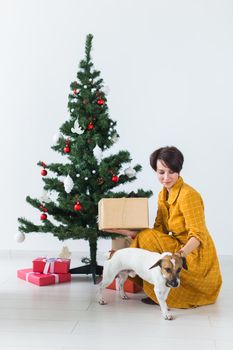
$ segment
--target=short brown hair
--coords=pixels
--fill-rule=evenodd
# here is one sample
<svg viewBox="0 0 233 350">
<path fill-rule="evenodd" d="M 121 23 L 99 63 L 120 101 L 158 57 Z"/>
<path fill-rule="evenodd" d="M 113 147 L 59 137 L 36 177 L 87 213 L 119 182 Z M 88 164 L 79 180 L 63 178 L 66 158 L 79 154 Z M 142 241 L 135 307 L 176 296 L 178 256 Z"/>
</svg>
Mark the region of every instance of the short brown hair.
<svg viewBox="0 0 233 350">
<path fill-rule="evenodd" d="M 156 171 L 157 171 L 157 161 L 160 160 L 170 169 L 175 172 L 180 173 L 181 169 L 182 169 L 184 158 L 182 153 L 176 147 L 172 146 L 171 147 L 167 146 L 158 149 L 153 152 L 150 157 L 150 164 L 152 168 Z"/>
</svg>

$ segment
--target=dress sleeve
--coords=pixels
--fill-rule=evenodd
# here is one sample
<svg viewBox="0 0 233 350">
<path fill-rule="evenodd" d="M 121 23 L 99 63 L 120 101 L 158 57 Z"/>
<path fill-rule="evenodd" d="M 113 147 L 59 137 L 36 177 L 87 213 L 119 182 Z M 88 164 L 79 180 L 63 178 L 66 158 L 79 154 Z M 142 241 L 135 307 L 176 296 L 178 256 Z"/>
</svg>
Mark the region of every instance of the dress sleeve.
<svg viewBox="0 0 233 350">
<path fill-rule="evenodd" d="M 154 229 L 164 233 L 166 233 L 166 229 L 165 229 L 163 217 L 162 210 L 158 202 L 158 208 L 156 218 L 155 217 Z"/>
<path fill-rule="evenodd" d="M 204 207 L 202 199 L 199 193 L 195 191 L 186 194 L 180 203 L 180 209 L 183 215 L 185 223 L 185 227 L 188 234 L 188 241 L 191 237 L 195 237 L 198 241 L 199 240 L 202 245 L 205 246 L 207 239 L 208 230 L 207 230 L 205 222 Z"/>
</svg>

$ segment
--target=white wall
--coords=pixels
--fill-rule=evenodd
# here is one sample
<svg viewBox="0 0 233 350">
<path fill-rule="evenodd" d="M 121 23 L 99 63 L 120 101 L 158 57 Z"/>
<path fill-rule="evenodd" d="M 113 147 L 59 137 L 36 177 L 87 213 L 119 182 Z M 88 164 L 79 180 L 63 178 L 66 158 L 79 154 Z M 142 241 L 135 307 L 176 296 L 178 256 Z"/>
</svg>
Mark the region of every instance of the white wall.
<svg viewBox="0 0 233 350">
<path fill-rule="evenodd" d="M 50 149 L 52 137 L 67 117 L 67 105 L 70 82 L 75 78 L 79 62 L 84 56 L 85 35 L 89 33 L 94 33 L 94 49 L 92 54 L 96 68 L 101 70 L 102 77 L 111 90 L 108 102 L 111 117 L 118 122 L 118 131 L 121 137 L 114 150 L 129 149 L 135 163 L 143 164 L 143 171 L 139 177 L 130 187 L 135 189 L 141 187 L 154 190 L 155 195 L 150 201 L 151 225 L 156 211 L 156 198 L 160 187 L 148 163 L 148 157 L 153 150 L 163 145 L 177 145 L 185 154 L 184 180 L 200 191 L 205 202 L 207 224 L 215 241 L 219 254 L 233 254 L 232 191 L 232 128 L 231 123 L 233 108 L 232 102 L 233 90 L 233 2 L 225 0 L 208 1 L 204 0 L 134 0 L 59 0 L 0 0 L 0 66 L 1 166 L 1 249 L 36 250 L 60 249 L 63 244 L 50 235 L 29 234 L 22 245 L 15 243 L 14 236 L 17 231 L 17 217 L 24 216 L 38 223 L 39 212 L 24 202 L 26 195 L 40 196 L 42 187 L 40 170 L 36 165 L 37 161 L 55 162 L 59 156 Z M 87 249 L 86 242 L 68 241 L 69 248 L 74 251 Z M 109 242 L 99 241 L 99 249 L 104 250 L 109 246 Z"/>
</svg>

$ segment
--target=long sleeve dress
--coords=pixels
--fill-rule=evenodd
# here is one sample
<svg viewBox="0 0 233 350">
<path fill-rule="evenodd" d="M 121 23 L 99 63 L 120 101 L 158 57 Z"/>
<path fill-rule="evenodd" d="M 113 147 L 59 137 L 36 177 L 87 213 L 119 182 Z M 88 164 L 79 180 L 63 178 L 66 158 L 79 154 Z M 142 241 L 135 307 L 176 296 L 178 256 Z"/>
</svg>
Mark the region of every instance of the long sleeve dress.
<svg viewBox="0 0 233 350">
<path fill-rule="evenodd" d="M 176 308 L 187 308 L 215 303 L 221 287 L 222 281 L 220 269 L 215 247 L 212 239 L 205 224 L 204 209 L 202 198 L 198 192 L 190 186 L 184 183 L 180 176 L 170 192 L 167 201 L 167 191 L 165 187 L 159 194 L 158 201 L 158 210 L 157 215 L 153 229 L 146 229 L 140 232 L 132 242 L 131 247 L 140 248 L 161 253 L 167 251 L 172 252 L 176 252 L 182 248 L 192 236 L 196 238 L 200 241 L 200 246 L 187 256 L 187 260 L 188 270 L 182 270 L 180 275 L 181 283 L 179 287 L 175 289 L 171 289 L 167 301 L 168 306 Z M 143 280 L 143 288 L 145 293 L 157 303 L 153 285 Z"/>
</svg>

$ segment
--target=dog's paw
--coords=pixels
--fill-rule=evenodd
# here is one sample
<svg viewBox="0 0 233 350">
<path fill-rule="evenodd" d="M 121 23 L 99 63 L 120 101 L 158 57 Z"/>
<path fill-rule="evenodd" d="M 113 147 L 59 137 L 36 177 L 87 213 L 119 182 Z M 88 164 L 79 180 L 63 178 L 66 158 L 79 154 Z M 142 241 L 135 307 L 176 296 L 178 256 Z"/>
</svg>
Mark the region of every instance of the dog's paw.
<svg viewBox="0 0 233 350">
<path fill-rule="evenodd" d="M 164 315 L 164 319 L 167 320 L 173 320 L 174 318 L 174 316 L 172 314 L 168 313 Z"/>
<path fill-rule="evenodd" d="M 107 301 L 106 303 L 105 300 L 102 299 L 97 302 L 101 305 L 107 305 Z"/>
</svg>

